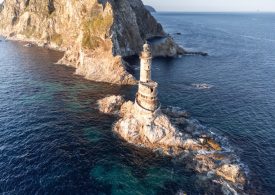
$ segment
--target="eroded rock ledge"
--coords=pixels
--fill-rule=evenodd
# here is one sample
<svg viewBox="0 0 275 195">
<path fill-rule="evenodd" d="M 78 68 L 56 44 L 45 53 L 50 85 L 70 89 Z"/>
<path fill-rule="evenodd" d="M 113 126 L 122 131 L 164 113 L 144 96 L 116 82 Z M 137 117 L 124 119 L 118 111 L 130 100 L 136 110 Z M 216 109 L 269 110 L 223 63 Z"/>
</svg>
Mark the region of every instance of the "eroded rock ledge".
<svg viewBox="0 0 275 195">
<path fill-rule="evenodd" d="M 136 55 L 141 51 L 144 41 L 152 37 L 161 36 L 165 36 L 163 28 L 145 8 L 141 0 L 83 0 L 79 1 L 67 0 L 52 0 L 50 1 L 38 0 L 31 1 L 27 0 L 10 1 L 6 0 L 0 6 L 0 34 L 5 36 L 10 39 L 30 42 L 45 47 L 60 50 L 65 52 L 64 58 L 57 63 L 75 67 L 77 74 L 82 75 L 86 78 L 91 80 L 119 84 L 135 84 L 136 80 L 132 75 L 127 72 L 125 67 L 126 63 L 123 61 L 123 57 Z M 170 40 L 153 53 L 157 56 L 174 56 L 183 51 L 176 43 Z"/>
<path fill-rule="evenodd" d="M 113 131 L 120 137 L 126 141 L 139 147 L 144 147 L 165 156 L 170 156 L 186 163 L 189 168 L 207 176 L 207 179 L 211 182 L 220 185 L 225 193 L 234 194 L 244 194 L 243 189 L 246 183 L 246 177 L 242 167 L 238 163 L 236 156 L 225 148 L 208 132 L 198 124 L 193 122 L 185 111 L 173 108 L 166 108 L 162 110 L 158 110 L 155 115 L 156 117 L 151 119 L 140 116 L 136 111 L 134 103 L 130 101 L 125 101 L 123 97 L 119 96 L 110 96 L 98 101 L 98 106 L 99 110 L 107 114 L 115 114 L 120 117 L 113 127 Z"/>
</svg>

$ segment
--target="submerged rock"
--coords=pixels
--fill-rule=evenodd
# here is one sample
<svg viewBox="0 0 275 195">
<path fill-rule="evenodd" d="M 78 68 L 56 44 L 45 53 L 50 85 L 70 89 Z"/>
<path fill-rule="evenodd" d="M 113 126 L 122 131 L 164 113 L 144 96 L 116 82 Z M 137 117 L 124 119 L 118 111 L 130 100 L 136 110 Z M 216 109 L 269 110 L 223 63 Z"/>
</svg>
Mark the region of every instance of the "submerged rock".
<svg viewBox="0 0 275 195">
<path fill-rule="evenodd" d="M 187 111 L 183 111 L 183 110 L 177 107 L 166 107 L 168 108 L 164 108 L 163 107 L 162 112 L 172 118 L 187 118 L 189 115 Z"/>
</svg>

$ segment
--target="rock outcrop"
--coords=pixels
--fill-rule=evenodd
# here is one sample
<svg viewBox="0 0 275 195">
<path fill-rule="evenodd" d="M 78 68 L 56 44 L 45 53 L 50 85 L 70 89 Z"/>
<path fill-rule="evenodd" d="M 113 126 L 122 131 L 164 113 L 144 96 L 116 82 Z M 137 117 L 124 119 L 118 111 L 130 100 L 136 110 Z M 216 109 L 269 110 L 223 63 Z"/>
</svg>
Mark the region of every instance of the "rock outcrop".
<svg viewBox="0 0 275 195">
<path fill-rule="evenodd" d="M 158 23 L 145 8 L 141 0 L 83 0 L 79 1 L 69 0 L 51 0 L 47 1 L 41 0 L 23 0 L 11 1 L 5 0 L 0 7 L 0 33 L 10 39 L 26 41 L 34 43 L 45 47 L 57 49 L 65 52 L 63 59 L 58 63 L 69 65 L 76 68 L 76 73 L 82 75 L 88 79 L 98 81 L 119 84 L 136 84 L 135 78 L 127 72 L 125 67 L 126 63 L 122 58 L 127 56 L 136 55 L 141 51 L 142 46 L 146 39 L 165 36 L 162 26 Z M 159 50 L 154 53 L 157 55 L 170 56 L 171 54 Z M 178 47 L 175 42 L 171 49 L 173 55 L 176 55 Z"/>
<path fill-rule="evenodd" d="M 149 41 L 151 46 L 152 54 L 155 57 L 174 57 L 178 55 L 185 55 L 187 52 L 177 44 L 176 44 L 171 36 L 167 35 L 167 36 L 154 37 L 149 39 L 148 41 Z"/>
<path fill-rule="evenodd" d="M 245 183 L 245 179 L 243 175 L 241 175 L 241 171 L 239 166 L 237 165 L 228 164 L 224 164 L 224 165 L 217 169 L 217 175 L 218 175 L 230 181 L 235 183 L 239 183 L 243 184 Z"/>
<path fill-rule="evenodd" d="M 167 155 L 185 162 L 189 168 L 202 174 L 206 174 L 209 181 L 221 184 L 221 188 L 227 188 L 227 191 L 233 191 L 241 194 L 246 181 L 244 171 L 237 162 L 234 156 L 224 149 L 215 139 L 211 134 L 201 129 L 199 125 L 194 124 L 188 117 L 186 112 L 176 109 L 165 108 L 162 112 L 160 109 L 153 119 L 146 118 L 141 116 L 136 112 L 134 103 L 130 101 L 125 102 L 121 105 L 121 98 L 123 97 L 115 96 L 111 96 L 99 101 L 100 102 L 104 102 L 100 108 L 103 112 L 110 111 L 109 114 L 115 113 L 120 115 L 120 119 L 113 125 L 113 131 L 120 137 L 126 141 L 139 147 L 143 147 L 148 148 L 162 155 Z M 120 110 L 113 111 L 120 107 L 113 107 L 116 104 L 114 100 L 117 100 L 117 104 L 122 106 L 120 108 Z M 183 126 L 185 128 L 179 128 Z"/>
<path fill-rule="evenodd" d="M 125 101 L 123 97 L 122 96 L 118 96 L 112 95 L 97 101 L 97 105 L 100 112 L 107 114 L 111 114 L 118 115 L 121 107 Z"/>
<path fill-rule="evenodd" d="M 157 12 L 155 8 L 149 5 L 145 5 L 145 7 L 149 12 L 153 13 Z"/>
</svg>

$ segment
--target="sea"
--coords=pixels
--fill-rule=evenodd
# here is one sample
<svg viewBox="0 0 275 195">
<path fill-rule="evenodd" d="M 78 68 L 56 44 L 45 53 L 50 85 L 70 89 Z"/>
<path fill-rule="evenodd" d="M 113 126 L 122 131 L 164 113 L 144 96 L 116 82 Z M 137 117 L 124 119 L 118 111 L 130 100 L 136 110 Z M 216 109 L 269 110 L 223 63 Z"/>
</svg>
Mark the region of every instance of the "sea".
<svg viewBox="0 0 275 195">
<path fill-rule="evenodd" d="M 0 195 L 19 194 L 120 194 L 185 194 L 190 195 L 221 194 L 222 192 L 204 184 L 203 180 L 205 177 L 189 169 L 185 163 L 177 163 L 173 159 L 158 155 L 151 151 L 133 146 L 122 140 L 112 132 L 112 126 L 118 118 L 100 113 L 96 107 L 97 100 L 112 94 L 121 95 L 133 101 L 137 86 L 119 86 L 90 81 L 74 74 L 74 69 L 66 66 L 54 64 L 64 55 L 59 52 L 37 47 L 24 47 L 22 42 L 6 41 L 2 36 L 0 44 Z M 275 14 L 271 13 L 179 13 L 162 12 L 153 14 L 176 42 L 189 51 L 198 51 L 207 52 L 209 56 L 184 56 L 176 58 L 156 58 L 153 62 L 153 79 L 159 83 L 159 98 L 163 106 L 186 110 L 194 121 L 219 137 L 222 144 L 229 148 L 239 158 L 238 162 L 245 169 L 249 182 L 244 191 L 248 194 L 271 195 L 275 193 Z M 139 73 L 139 62 L 131 64 L 129 69 L 138 79 Z"/>
</svg>

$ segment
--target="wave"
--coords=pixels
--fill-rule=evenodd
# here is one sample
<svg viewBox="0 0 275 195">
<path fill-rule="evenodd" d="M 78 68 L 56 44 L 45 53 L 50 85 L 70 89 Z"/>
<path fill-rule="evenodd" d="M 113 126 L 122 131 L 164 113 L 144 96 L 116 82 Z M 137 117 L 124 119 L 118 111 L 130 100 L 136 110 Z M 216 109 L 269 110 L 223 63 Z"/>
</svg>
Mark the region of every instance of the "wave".
<svg viewBox="0 0 275 195">
<path fill-rule="evenodd" d="M 275 40 L 274 39 L 270 39 L 257 37 L 246 35 L 239 35 L 242 37 L 255 40 L 266 41 L 271 42 L 275 42 Z"/>
<path fill-rule="evenodd" d="M 212 85 L 205 83 L 195 83 L 190 86 L 192 86 L 197 89 L 203 90 L 201 89 L 210 89 L 214 87 L 214 85 Z"/>
<path fill-rule="evenodd" d="M 241 168 L 244 173 L 246 178 L 248 178 L 249 171 L 248 166 L 243 163 L 240 159 L 234 147 L 230 143 L 227 137 L 223 136 L 219 134 L 219 130 L 211 127 L 208 127 L 200 123 L 197 119 L 190 117 L 190 114 L 185 110 L 178 107 L 169 106 L 164 109 L 164 113 L 168 115 L 172 122 L 172 123 L 176 125 L 181 132 L 191 135 L 191 137 L 195 139 L 199 139 L 204 137 L 208 137 L 216 141 L 221 146 L 222 150 L 218 151 L 199 150 L 197 153 L 199 155 L 220 155 L 221 157 L 219 165 L 230 163 L 236 164 Z M 211 170 L 207 172 L 206 171 L 206 176 L 200 176 L 205 174 L 199 174 L 199 181 L 203 186 L 207 181 L 208 185 L 219 184 L 224 195 L 225 194 L 242 194 L 244 193 L 242 188 L 240 188 L 233 183 L 227 181 L 221 178 L 217 179 L 217 178 L 211 176 L 215 170 Z M 179 118 L 184 118 L 184 120 L 176 120 Z M 181 190 L 177 193 L 180 194 Z M 180 126 L 182 122 L 183 126 Z M 188 162 L 191 163 L 196 163 L 194 162 Z"/>
</svg>

